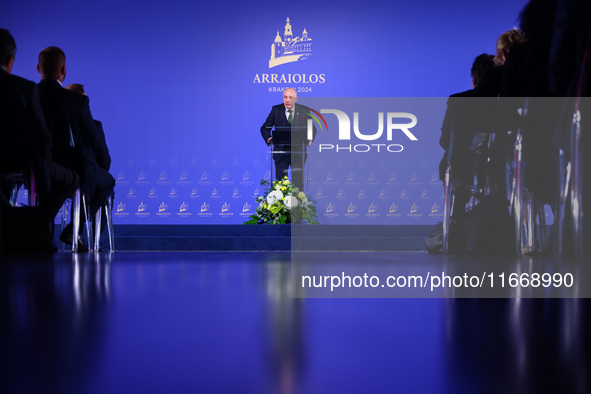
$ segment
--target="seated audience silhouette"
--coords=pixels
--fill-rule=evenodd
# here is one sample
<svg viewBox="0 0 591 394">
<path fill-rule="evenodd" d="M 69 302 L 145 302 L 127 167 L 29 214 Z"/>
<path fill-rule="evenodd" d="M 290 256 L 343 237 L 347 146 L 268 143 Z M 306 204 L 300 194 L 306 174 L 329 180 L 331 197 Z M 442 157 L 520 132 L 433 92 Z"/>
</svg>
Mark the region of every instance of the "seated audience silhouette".
<svg viewBox="0 0 591 394">
<path fill-rule="evenodd" d="M 53 154 L 56 161 L 76 171 L 81 179 L 81 188 L 83 193 L 90 198 L 90 213 L 92 218 L 96 212 L 114 192 L 115 180 L 106 169 L 110 167 L 111 160 L 104 136 L 100 132 L 91 114 L 88 97 L 63 88 L 62 83 L 66 75 L 66 58 L 64 52 L 58 47 L 51 46 L 42 50 L 39 55 L 39 62 L 37 68 L 41 76 L 41 80 L 38 85 L 41 102 L 49 130 L 54 140 Z M 60 236 L 61 241 L 72 244 L 71 222 L 64 230 Z"/>
</svg>

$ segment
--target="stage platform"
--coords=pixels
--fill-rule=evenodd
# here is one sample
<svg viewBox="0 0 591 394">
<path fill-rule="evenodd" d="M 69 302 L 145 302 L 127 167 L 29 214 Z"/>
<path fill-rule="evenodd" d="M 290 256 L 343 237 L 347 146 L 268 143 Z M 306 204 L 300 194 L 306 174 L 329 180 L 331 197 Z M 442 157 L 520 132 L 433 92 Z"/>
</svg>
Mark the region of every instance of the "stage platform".
<svg viewBox="0 0 591 394">
<path fill-rule="evenodd" d="M 116 250 L 176 251 L 287 251 L 292 249 L 292 227 L 287 225 L 122 225 L 115 225 L 115 242 Z M 399 226 L 371 225 L 354 226 L 338 225 L 311 225 L 299 227 L 298 244 L 306 245 L 306 250 L 338 250 L 342 251 L 359 250 L 392 251 L 416 251 L 425 250 L 425 240 L 432 227 L 428 225 L 403 225 Z"/>
</svg>

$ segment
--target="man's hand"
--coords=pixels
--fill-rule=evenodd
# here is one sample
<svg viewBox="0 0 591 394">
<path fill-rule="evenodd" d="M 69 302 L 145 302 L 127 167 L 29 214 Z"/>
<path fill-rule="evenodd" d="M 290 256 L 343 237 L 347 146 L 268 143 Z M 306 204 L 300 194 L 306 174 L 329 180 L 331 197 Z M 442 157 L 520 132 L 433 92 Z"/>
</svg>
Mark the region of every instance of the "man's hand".
<svg viewBox="0 0 591 394">
<path fill-rule="evenodd" d="M 267 144 L 270 145 L 271 145 L 273 137 L 271 137 L 267 140 Z"/>
<path fill-rule="evenodd" d="M 313 141 L 312 140 L 308 140 L 307 146 L 309 146 L 307 147 L 311 146 Z"/>
</svg>

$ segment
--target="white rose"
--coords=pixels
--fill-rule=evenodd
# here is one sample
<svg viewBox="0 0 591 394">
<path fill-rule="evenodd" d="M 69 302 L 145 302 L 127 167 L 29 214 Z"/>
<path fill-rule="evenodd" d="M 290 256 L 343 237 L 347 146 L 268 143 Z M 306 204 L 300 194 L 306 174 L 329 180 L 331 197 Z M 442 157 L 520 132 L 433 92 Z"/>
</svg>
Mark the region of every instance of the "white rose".
<svg viewBox="0 0 591 394">
<path fill-rule="evenodd" d="M 283 199 L 283 193 L 279 190 L 275 190 L 271 192 L 270 192 L 267 197 L 267 203 L 270 205 L 279 200 Z"/>
<path fill-rule="evenodd" d="M 284 199 L 285 206 L 289 209 L 295 208 L 298 204 L 297 198 L 293 196 L 286 196 Z"/>
</svg>

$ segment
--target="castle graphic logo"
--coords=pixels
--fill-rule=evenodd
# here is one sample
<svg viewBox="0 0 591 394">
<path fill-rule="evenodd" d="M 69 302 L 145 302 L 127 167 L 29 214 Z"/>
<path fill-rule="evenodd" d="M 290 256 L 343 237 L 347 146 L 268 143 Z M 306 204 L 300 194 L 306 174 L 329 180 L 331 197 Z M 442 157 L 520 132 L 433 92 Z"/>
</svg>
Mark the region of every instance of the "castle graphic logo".
<svg viewBox="0 0 591 394">
<path fill-rule="evenodd" d="M 347 207 L 344 216 L 348 218 L 355 218 L 359 217 L 359 214 L 357 212 L 357 206 L 351 202 Z"/>
<path fill-rule="evenodd" d="M 212 215 L 212 213 L 210 211 L 210 204 L 209 204 L 206 202 L 205 202 L 201 205 L 199 213 L 198 214 L 199 217 L 211 217 Z"/>
<path fill-rule="evenodd" d="M 181 184 L 189 184 L 191 183 L 188 172 L 184 171 L 182 171 L 179 177 L 178 183 Z"/>
<path fill-rule="evenodd" d="M 125 203 L 121 202 L 117 205 L 116 211 L 114 214 L 115 216 L 120 217 L 127 217 L 129 214 L 126 208 L 127 208 Z"/>
<path fill-rule="evenodd" d="M 151 214 L 150 213 L 148 210 L 148 206 L 144 202 L 140 202 L 140 203 L 138 206 L 137 213 L 136 211 L 135 216 L 140 217 L 147 217 Z"/>
<path fill-rule="evenodd" d="M 397 218 L 401 217 L 401 215 L 399 211 L 399 207 L 398 204 L 394 203 L 392 203 L 392 204 L 389 208 L 388 212 L 386 215 L 387 217 L 392 218 Z"/>
<path fill-rule="evenodd" d="M 252 174 L 247 170 L 248 171 L 245 171 L 242 177 L 242 179 L 241 183 L 253 183 L 251 179 L 252 178 Z"/>
<path fill-rule="evenodd" d="M 145 171 L 141 170 L 136 181 L 137 184 L 144 184 L 149 183 L 147 179 L 147 175 Z"/>
<path fill-rule="evenodd" d="M 116 178 L 117 184 L 126 184 L 130 182 L 126 179 L 126 174 L 124 171 L 120 171 L 117 176 L 117 180 Z"/>
<path fill-rule="evenodd" d="M 272 69 L 279 66 L 304 60 L 309 58 L 312 54 L 312 41 L 305 27 L 300 36 L 294 36 L 290 19 L 287 18 L 281 35 L 281 29 L 277 30 L 275 38 L 270 44 L 271 53 L 268 62 L 268 68 Z M 256 73 L 252 81 L 253 84 L 270 85 L 275 86 L 268 86 L 268 92 L 281 92 L 288 87 L 296 88 L 298 92 L 311 92 L 313 87 L 310 85 L 323 84 L 327 81 L 325 73 L 271 73 Z"/>
<path fill-rule="evenodd" d="M 234 213 L 230 212 L 231 206 L 231 205 L 226 202 L 224 202 L 223 207 L 222 205 L 221 212 L 217 214 L 222 217 L 232 217 Z"/>
<path fill-rule="evenodd" d="M 298 61 L 306 59 L 312 54 L 312 41 L 304 27 L 301 37 L 299 36 L 293 37 L 292 28 L 289 17 L 287 19 L 284 29 L 283 40 L 280 35 L 278 30 L 273 43 L 271 45 L 271 57 L 269 61 L 269 68 L 272 68 L 284 64 Z"/>
<path fill-rule="evenodd" d="M 180 205 L 179 210 L 176 215 L 180 217 L 189 217 L 192 215 L 190 211 L 189 213 L 189 205 L 185 202 L 184 202 Z"/>
<path fill-rule="evenodd" d="M 159 205 L 158 209 L 158 213 L 157 211 L 156 216 L 161 217 L 170 217 L 170 213 L 168 210 L 168 204 L 167 204 L 164 202 L 163 202 Z"/>
<path fill-rule="evenodd" d="M 200 178 L 199 183 L 204 184 L 211 184 L 212 182 L 212 181 L 208 172 L 207 171 L 203 171 Z"/>
<path fill-rule="evenodd" d="M 439 218 L 443 217 L 443 213 L 441 210 L 441 205 L 439 205 L 436 201 L 431 208 L 431 212 L 429 215 L 429 217 L 435 218 Z"/>
<path fill-rule="evenodd" d="M 242 198 L 242 196 L 239 189 L 237 188 L 235 188 L 232 193 L 231 199 L 232 198 Z"/>
<path fill-rule="evenodd" d="M 322 215 L 326 218 L 336 218 L 340 215 L 336 212 L 336 206 L 331 202 L 329 202 L 326 208 L 324 213 Z"/>
<path fill-rule="evenodd" d="M 422 213 L 419 212 L 419 205 L 415 202 L 411 205 L 409 214 L 407 214 L 408 217 L 413 218 L 418 218 L 422 217 Z"/>
<path fill-rule="evenodd" d="M 376 212 L 377 210 L 377 205 L 373 203 L 372 202 L 368 208 L 368 213 L 371 214 Z"/>
</svg>

